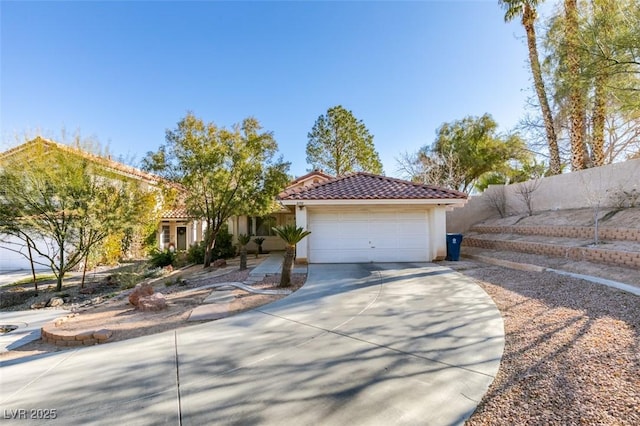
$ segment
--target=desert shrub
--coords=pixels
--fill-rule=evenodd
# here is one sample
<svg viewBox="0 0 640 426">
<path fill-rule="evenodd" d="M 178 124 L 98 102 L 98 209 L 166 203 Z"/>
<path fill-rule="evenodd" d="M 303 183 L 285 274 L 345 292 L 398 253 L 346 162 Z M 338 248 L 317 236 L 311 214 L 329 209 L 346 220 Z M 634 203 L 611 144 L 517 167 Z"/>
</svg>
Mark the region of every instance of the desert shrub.
<svg viewBox="0 0 640 426">
<path fill-rule="evenodd" d="M 189 263 L 200 264 L 204 264 L 204 256 L 205 252 L 204 241 L 193 244 L 190 246 L 187 252 L 187 260 Z"/>
<path fill-rule="evenodd" d="M 146 278 L 157 278 L 162 276 L 166 272 L 161 268 L 151 268 L 144 272 L 143 277 Z"/>
<path fill-rule="evenodd" d="M 168 250 L 161 251 L 156 250 L 151 254 L 150 263 L 155 267 L 160 268 L 168 266 L 173 265 L 176 260 L 176 253 L 172 251 Z"/>
<path fill-rule="evenodd" d="M 227 259 L 236 256 L 236 249 L 233 244 L 233 237 L 228 231 L 227 226 L 223 226 L 220 230 L 216 239 L 216 243 L 212 255 L 212 259 L 214 260 L 222 258 Z"/>
<path fill-rule="evenodd" d="M 130 289 L 134 287 L 145 278 L 145 274 L 133 271 L 131 272 L 121 272 L 114 275 L 114 281 L 119 284 L 120 289 Z"/>
<path fill-rule="evenodd" d="M 230 258 L 235 256 L 236 250 L 233 244 L 233 238 L 225 225 L 221 229 L 216 239 L 216 244 L 213 250 L 212 256 L 212 260 L 223 258 L 225 259 Z M 191 245 L 187 251 L 186 256 L 186 263 L 204 264 L 205 248 L 205 242 L 203 241 Z"/>
<path fill-rule="evenodd" d="M 188 254 L 186 251 L 182 251 L 177 253 L 174 261 L 172 264 L 173 267 L 180 268 L 184 267 L 189 263 L 188 260 Z"/>
<path fill-rule="evenodd" d="M 122 257 L 123 252 L 122 247 L 124 233 L 118 233 L 107 236 L 100 248 L 100 258 L 98 262 L 101 264 L 111 265 L 115 265 Z"/>
</svg>

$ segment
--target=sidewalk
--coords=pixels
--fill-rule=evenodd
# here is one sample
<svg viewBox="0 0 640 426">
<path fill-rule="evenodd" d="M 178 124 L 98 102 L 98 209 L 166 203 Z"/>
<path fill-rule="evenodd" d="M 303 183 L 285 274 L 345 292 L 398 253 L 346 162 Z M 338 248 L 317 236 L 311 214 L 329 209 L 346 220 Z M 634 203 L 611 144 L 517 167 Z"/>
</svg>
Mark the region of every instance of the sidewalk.
<svg viewBox="0 0 640 426">
<path fill-rule="evenodd" d="M 269 257 L 253 269 L 250 273 L 248 282 L 257 282 L 262 280 L 265 276 L 269 275 L 280 274 L 282 271 L 282 264 L 284 260 L 284 252 L 279 251 L 269 252 Z M 306 264 L 300 265 L 294 263 L 292 273 L 297 274 L 297 273 L 306 274 L 308 268 Z"/>
</svg>

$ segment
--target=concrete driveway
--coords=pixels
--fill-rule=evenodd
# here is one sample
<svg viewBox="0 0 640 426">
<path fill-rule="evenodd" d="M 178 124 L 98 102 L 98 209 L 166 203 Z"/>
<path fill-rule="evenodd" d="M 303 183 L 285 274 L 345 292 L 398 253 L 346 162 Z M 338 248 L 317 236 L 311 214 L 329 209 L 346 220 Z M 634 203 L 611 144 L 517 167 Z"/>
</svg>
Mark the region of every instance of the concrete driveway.
<svg viewBox="0 0 640 426">
<path fill-rule="evenodd" d="M 221 320 L 137 339 L 47 355 L 42 357 L 3 362 L 0 366 L 0 406 L 5 424 L 39 424 L 38 419 L 55 409 L 55 423 L 69 425 L 103 424 L 186 425 L 222 424 L 263 425 L 356 425 L 405 424 L 442 425 L 461 424 L 471 414 L 497 373 L 504 345 L 503 323 L 497 308 L 483 290 L 467 278 L 446 268 L 428 264 L 310 265 L 307 285 L 293 295 L 260 309 Z"/>
</svg>

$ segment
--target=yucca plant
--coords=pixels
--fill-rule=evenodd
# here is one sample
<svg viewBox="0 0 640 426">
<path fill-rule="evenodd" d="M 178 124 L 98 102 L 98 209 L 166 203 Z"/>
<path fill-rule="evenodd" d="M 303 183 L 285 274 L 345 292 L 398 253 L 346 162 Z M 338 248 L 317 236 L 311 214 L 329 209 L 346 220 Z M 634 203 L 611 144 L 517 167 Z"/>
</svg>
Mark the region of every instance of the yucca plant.
<svg viewBox="0 0 640 426">
<path fill-rule="evenodd" d="M 293 264 L 296 244 L 300 242 L 304 237 L 308 236 L 311 232 L 305 230 L 301 227 L 297 227 L 293 224 L 286 225 L 272 228 L 277 235 L 286 243 L 286 249 L 283 263 L 280 283 L 279 287 L 288 287 L 291 283 L 291 271 Z"/>
<path fill-rule="evenodd" d="M 251 236 L 244 234 L 238 234 L 238 242 L 240 250 L 240 270 L 244 270 L 247 269 L 247 251 L 246 246 L 251 240 Z"/>
</svg>

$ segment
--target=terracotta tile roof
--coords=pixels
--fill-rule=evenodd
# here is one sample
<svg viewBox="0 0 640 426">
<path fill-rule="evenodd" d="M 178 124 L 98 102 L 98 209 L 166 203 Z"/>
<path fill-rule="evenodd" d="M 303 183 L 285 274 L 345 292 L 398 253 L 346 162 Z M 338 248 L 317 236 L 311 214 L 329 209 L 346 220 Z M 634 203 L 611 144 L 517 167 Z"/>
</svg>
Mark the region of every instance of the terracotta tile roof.
<svg viewBox="0 0 640 426">
<path fill-rule="evenodd" d="M 93 162 L 122 175 L 154 183 L 162 182 L 172 184 L 159 176 L 155 175 L 107 158 L 90 153 L 79 148 L 58 143 L 39 136 L 32 140 L 1 153 L 0 154 L 0 160 L 6 159 L 19 152 L 27 150 L 31 147 L 40 144 L 48 148 L 57 149 L 70 154 L 79 156 L 88 159 Z"/>
<path fill-rule="evenodd" d="M 319 183 L 309 187 L 286 190 L 278 195 L 278 199 L 285 200 L 381 200 L 436 199 L 467 199 L 466 193 L 433 186 L 420 184 L 393 178 L 360 172 L 342 177 L 334 178 L 328 181 Z"/>
<path fill-rule="evenodd" d="M 331 179 L 335 177 L 325 173 L 321 170 L 316 169 L 302 176 L 298 177 L 289 183 L 290 186 L 309 178 L 313 176 L 318 176 L 325 179 Z"/>
<path fill-rule="evenodd" d="M 187 210 L 183 207 L 181 207 L 174 209 L 166 210 L 162 212 L 162 219 L 190 219 L 193 217 L 192 216 L 188 214 Z"/>
</svg>

